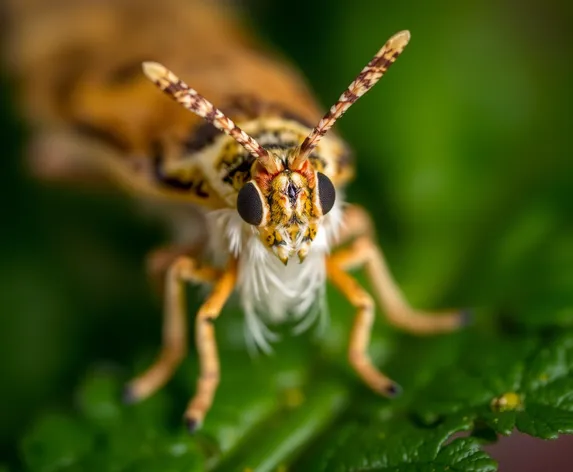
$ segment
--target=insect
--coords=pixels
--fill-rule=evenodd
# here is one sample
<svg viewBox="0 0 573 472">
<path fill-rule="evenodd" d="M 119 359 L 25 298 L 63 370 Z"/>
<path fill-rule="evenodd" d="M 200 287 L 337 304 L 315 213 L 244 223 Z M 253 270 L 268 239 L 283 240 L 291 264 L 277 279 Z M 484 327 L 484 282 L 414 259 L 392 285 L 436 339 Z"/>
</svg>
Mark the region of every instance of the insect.
<svg viewBox="0 0 573 472">
<path fill-rule="evenodd" d="M 215 330 L 216 321 L 232 292 L 238 292 L 245 317 L 246 334 L 252 345 L 267 351 L 274 337 L 269 325 L 295 318 L 299 332 L 309 327 L 323 310 L 325 285 L 329 280 L 348 300 L 355 310 L 347 357 L 361 379 L 374 391 L 391 398 L 399 393 L 400 387 L 374 366 L 367 352 L 375 311 L 374 299 L 348 272 L 363 266 L 370 280 L 374 295 L 390 322 L 409 331 L 423 334 L 453 331 L 467 322 L 464 312 L 452 311 L 436 314 L 413 310 L 400 292 L 375 241 L 372 221 L 364 209 L 344 202 L 344 189 L 354 175 L 349 147 L 330 129 L 351 105 L 375 85 L 408 44 L 410 33 L 404 30 L 389 39 L 322 118 L 314 99 L 294 69 L 255 51 L 232 22 L 207 47 L 173 52 L 155 46 L 156 38 L 145 48 L 128 54 L 118 53 L 113 38 L 98 50 L 114 64 L 90 80 L 91 66 L 75 71 L 75 85 L 70 94 L 56 97 L 58 106 L 52 106 L 63 123 L 56 140 L 63 152 L 57 153 L 41 139 L 36 151 L 45 163 L 57 159 L 45 172 L 77 177 L 88 167 L 87 159 L 78 159 L 78 150 L 93 153 L 90 160 L 139 198 L 157 202 L 182 229 L 171 245 L 152 253 L 149 270 L 162 280 L 164 295 L 163 345 L 155 362 L 126 385 L 126 400 L 141 401 L 165 385 L 187 352 L 185 284 L 189 283 L 210 284 L 212 289 L 195 316 L 195 339 L 200 369 L 196 390 L 183 415 L 190 432 L 200 427 L 213 403 L 220 376 Z M 205 4 L 189 2 L 194 4 L 180 34 L 197 34 L 193 41 L 165 40 L 166 44 L 208 44 L 206 25 L 227 21 Z M 173 64 L 198 92 L 160 62 L 144 62 L 142 74 L 138 53 L 161 58 L 166 65 Z M 69 93 L 70 81 L 57 83 Z M 199 32 L 185 24 L 193 21 Z M 172 99 L 163 96 L 147 79 Z M 189 236 L 199 230 L 203 238 Z"/>
</svg>

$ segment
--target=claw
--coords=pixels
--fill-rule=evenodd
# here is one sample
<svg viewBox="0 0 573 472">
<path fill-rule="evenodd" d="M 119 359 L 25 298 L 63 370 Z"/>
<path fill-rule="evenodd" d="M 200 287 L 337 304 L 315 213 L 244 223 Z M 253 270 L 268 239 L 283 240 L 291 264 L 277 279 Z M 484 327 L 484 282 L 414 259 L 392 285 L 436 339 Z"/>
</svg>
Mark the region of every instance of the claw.
<svg viewBox="0 0 573 472">
<path fill-rule="evenodd" d="M 288 262 L 290 255 L 289 251 L 288 251 L 284 245 L 283 246 L 279 246 L 276 250 L 276 254 L 277 256 L 285 266 L 289 263 Z"/>
</svg>

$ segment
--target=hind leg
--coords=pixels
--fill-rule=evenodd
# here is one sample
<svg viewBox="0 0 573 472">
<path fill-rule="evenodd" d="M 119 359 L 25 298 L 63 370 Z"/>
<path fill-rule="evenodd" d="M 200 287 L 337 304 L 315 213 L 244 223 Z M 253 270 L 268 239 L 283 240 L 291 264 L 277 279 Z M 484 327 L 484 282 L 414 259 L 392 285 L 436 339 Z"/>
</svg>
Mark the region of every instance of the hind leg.
<svg viewBox="0 0 573 472">
<path fill-rule="evenodd" d="M 391 274 L 386 262 L 382 251 L 374 241 L 373 232 L 373 225 L 368 214 L 358 206 L 350 206 L 345 215 L 345 221 L 342 239 L 347 240 L 355 239 L 348 247 L 335 251 L 330 260 L 339 267 L 345 270 L 364 267 L 375 294 L 390 323 L 405 330 L 418 334 L 430 334 L 453 331 L 467 324 L 468 320 L 467 311 L 455 311 L 435 312 L 416 310 L 408 303 Z"/>
</svg>

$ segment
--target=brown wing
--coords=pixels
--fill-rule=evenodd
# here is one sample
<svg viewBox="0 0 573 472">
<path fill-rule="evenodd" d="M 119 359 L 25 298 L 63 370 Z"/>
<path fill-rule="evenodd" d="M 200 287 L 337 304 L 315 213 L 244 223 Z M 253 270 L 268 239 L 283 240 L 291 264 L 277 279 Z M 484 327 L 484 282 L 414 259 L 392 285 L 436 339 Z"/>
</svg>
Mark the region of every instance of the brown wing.
<svg viewBox="0 0 573 472">
<path fill-rule="evenodd" d="M 201 120 L 162 95 L 141 73 L 141 61 L 156 60 L 179 72 L 186 81 L 231 116 L 240 118 L 249 115 L 285 113 L 295 115 L 313 126 L 322 115 L 297 72 L 255 48 L 248 34 L 240 28 L 230 12 L 214 2 L 177 0 L 93 0 L 71 1 L 9 0 L 12 8 L 11 33 L 8 37 L 6 58 L 20 83 L 21 98 L 27 116 L 38 132 L 33 149 L 33 164 L 37 172 L 64 178 L 96 177 L 92 163 L 113 158 L 113 168 L 121 170 L 120 180 L 130 175 L 141 191 L 153 183 L 134 175 L 142 165 L 130 163 L 124 167 L 123 161 L 134 156 L 151 156 L 158 144 L 169 146 L 189 140 L 193 130 L 201 124 Z M 210 194 L 208 181 L 200 184 L 202 194 Z M 191 172 L 194 176 L 196 187 L 202 175 Z"/>
</svg>

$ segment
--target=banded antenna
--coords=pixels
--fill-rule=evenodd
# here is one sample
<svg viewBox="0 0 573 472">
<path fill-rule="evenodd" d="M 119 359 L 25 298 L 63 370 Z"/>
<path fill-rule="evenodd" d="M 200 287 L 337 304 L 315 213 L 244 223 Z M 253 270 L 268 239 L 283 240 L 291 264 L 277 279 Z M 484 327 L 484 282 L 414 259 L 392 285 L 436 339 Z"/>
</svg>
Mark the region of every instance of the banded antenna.
<svg viewBox="0 0 573 472">
<path fill-rule="evenodd" d="M 320 140 L 332 127 L 335 123 L 358 99 L 372 88 L 382 77 L 390 66 L 402 52 L 410 40 L 410 32 L 406 30 L 398 33 L 391 37 L 367 65 L 363 68 L 361 72 L 324 116 L 301 145 L 299 151 L 292 160 L 289 167 L 293 169 L 300 169 L 312 152 L 317 146 Z"/>
<path fill-rule="evenodd" d="M 156 62 L 143 62 L 143 71 L 148 78 L 164 92 L 184 107 L 204 119 L 218 129 L 234 139 L 248 151 L 269 173 L 274 174 L 280 171 L 276 159 L 255 140 L 240 128 L 220 110 L 196 91 L 190 87 L 164 66 Z"/>
</svg>

